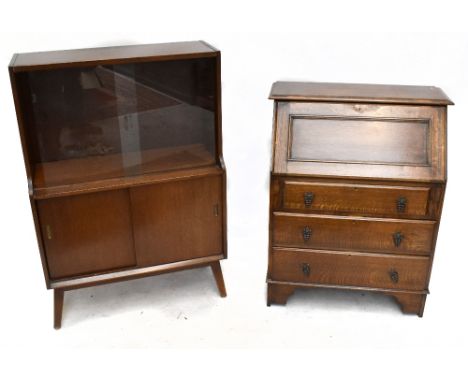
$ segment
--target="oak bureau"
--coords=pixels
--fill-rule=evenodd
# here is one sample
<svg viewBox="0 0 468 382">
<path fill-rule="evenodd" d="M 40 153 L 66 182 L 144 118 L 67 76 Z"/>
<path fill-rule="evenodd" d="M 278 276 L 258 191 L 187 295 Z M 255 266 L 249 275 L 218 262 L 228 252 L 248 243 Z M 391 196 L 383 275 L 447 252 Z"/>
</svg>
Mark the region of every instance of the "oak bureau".
<svg viewBox="0 0 468 382">
<path fill-rule="evenodd" d="M 267 304 L 284 304 L 296 288 L 338 288 L 380 292 L 393 296 L 405 312 L 423 315 L 433 260 L 446 183 L 447 151 L 447 106 L 454 103 L 437 87 L 286 82 L 275 82 L 272 87 L 270 97 L 274 102 L 273 158 L 270 188 L 270 231 Z"/>
<path fill-rule="evenodd" d="M 221 297 L 226 295 L 220 262 L 227 254 L 226 227 L 226 175 L 222 153 L 220 52 L 203 41 L 111 47 L 14 55 L 9 68 L 26 168 L 30 200 L 47 288 L 54 289 L 54 327 L 59 328 L 61 324 L 64 291 L 202 266 L 211 266 Z"/>
</svg>

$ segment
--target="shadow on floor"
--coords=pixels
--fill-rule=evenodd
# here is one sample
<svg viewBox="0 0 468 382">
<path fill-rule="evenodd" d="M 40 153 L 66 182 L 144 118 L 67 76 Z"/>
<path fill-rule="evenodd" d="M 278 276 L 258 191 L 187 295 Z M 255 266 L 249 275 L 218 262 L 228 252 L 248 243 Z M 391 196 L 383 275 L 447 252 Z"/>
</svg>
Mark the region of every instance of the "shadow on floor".
<svg viewBox="0 0 468 382">
<path fill-rule="evenodd" d="M 97 317 L 103 317 L 112 316 L 129 312 L 138 312 L 142 315 L 145 310 L 156 309 L 169 318 L 177 319 L 181 313 L 188 314 L 203 314 L 214 308 L 221 301 L 210 267 L 202 268 L 155 276 L 140 279 L 92 287 L 66 292 L 65 299 L 63 317 L 64 326 L 72 326 Z M 363 312 L 397 315 L 402 315 L 400 307 L 392 297 L 379 293 L 319 288 L 305 288 L 296 290 L 287 302 L 287 313 L 302 314 L 312 312 L 358 313 Z M 258 302 L 258 308 L 266 308 L 266 292 Z M 256 293 L 248 294 L 258 299 L 261 294 Z M 227 299 L 237 298 L 233 295 Z"/>
<path fill-rule="evenodd" d="M 74 290 L 65 292 L 63 319 L 64 326 L 71 326 L 96 317 L 102 317 L 115 315 L 128 312 L 139 311 L 142 315 L 146 309 L 158 309 L 173 317 L 181 306 L 190 311 L 210 309 L 215 305 L 212 300 L 220 298 L 210 267 L 201 268 L 154 276 L 145 278 Z"/>
<path fill-rule="evenodd" d="M 351 311 L 356 312 L 364 312 L 397 314 L 399 315 L 403 314 L 397 302 L 393 297 L 380 293 L 374 292 L 345 290 L 322 288 L 305 288 L 301 289 L 297 289 L 294 293 L 288 300 L 287 305 L 292 308 L 298 308 L 316 310 L 340 311 L 347 312 Z"/>
</svg>

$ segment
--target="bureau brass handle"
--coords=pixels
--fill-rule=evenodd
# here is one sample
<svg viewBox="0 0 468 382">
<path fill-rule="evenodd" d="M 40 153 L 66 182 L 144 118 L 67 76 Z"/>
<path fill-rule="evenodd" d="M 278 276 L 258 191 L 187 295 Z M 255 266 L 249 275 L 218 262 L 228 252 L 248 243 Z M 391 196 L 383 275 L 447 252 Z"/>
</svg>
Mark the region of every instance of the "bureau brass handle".
<svg viewBox="0 0 468 382">
<path fill-rule="evenodd" d="M 408 200 L 404 197 L 399 197 L 396 202 L 396 208 L 398 213 L 402 213 L 406 211 L 407 201 Z"/>
<path fill-rule="evenodd" d="M 390 269 L 389 274 L 391 281 L 396 284 L 399 280 L 399 276 L 398 271 L 394 270 L 395 269 Z"/>
<path fill-rule="evenodd" d="M 310 276 L 310 265 L 307 263 L 303 263 L 302 266 L 302 271 L 305 276 L 308 277 Z"/>
<path fill-rule="evenodd" d="M 399 247 L 402 242 L 404 238 L 403 234 L 400 232 L 396 232 L 394 233 L 393 234 L 393 240 L 395 247 Z"/>
<path fill-rule="evenodd" d="M 312 231 L 310 227 L 307 226 L 303 228 L 303 237 L 304 241 L 308 241 L 311 237 Z"/>
<path fill-rule="evenodd" d="M 314 193 L 310 192 L 305 192 L 304 195 L 304 203 L 305 207 L 310 207 L 314 199 Z"/>
</svg>

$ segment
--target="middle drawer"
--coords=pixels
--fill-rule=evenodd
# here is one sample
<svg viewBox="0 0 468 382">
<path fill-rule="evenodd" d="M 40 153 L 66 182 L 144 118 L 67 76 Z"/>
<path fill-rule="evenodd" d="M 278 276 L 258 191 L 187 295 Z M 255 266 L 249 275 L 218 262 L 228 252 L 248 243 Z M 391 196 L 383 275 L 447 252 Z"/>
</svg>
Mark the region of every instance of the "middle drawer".
<svg viewBox="0 0 468 382">
<path fill-rule="evenodd" d="M 326 249 L 347 250 L 388 253 L 400 253 L 420 255 L 429 255 L 431 251 L 433 234 L 435 225 L 435 221 L 404 220 L 396 219 L 368 218 L 321 215 L 310 215 L 275 212 L 273 218 L 273 245 L 283 247 Z"/>
</svg>

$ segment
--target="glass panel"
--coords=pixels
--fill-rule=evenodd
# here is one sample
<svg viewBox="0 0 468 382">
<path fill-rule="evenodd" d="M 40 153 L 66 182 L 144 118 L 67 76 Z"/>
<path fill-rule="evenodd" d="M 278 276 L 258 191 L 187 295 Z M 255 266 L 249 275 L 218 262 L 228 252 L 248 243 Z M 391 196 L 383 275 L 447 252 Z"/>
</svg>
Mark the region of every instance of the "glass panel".
<svg viewBox="0 0 468 382">
<path fill-rule="evenodd" d="M 425 120 L 401 120 L 336 118 L 330 117 L 315 118 L 305 117 L 293 117 L 291 123 L 291 142 L 289 160 L 304 161 L 338 162 L 355 163 L 372 163 L 406 165 L 428 165 L 428 140 L 429 122 Z"/>
<path fill-rule="evenodd" d="M 35 183 L 36 187 L 59 185 L 194 167 L 215 164 L 216 60 L 211 58 L 176 61 L 169 61 L 30 72 L 28 76 L 33 118 L 29 123 L 36 140 L 35 154 L 36 160 Z"/>
</svg>

